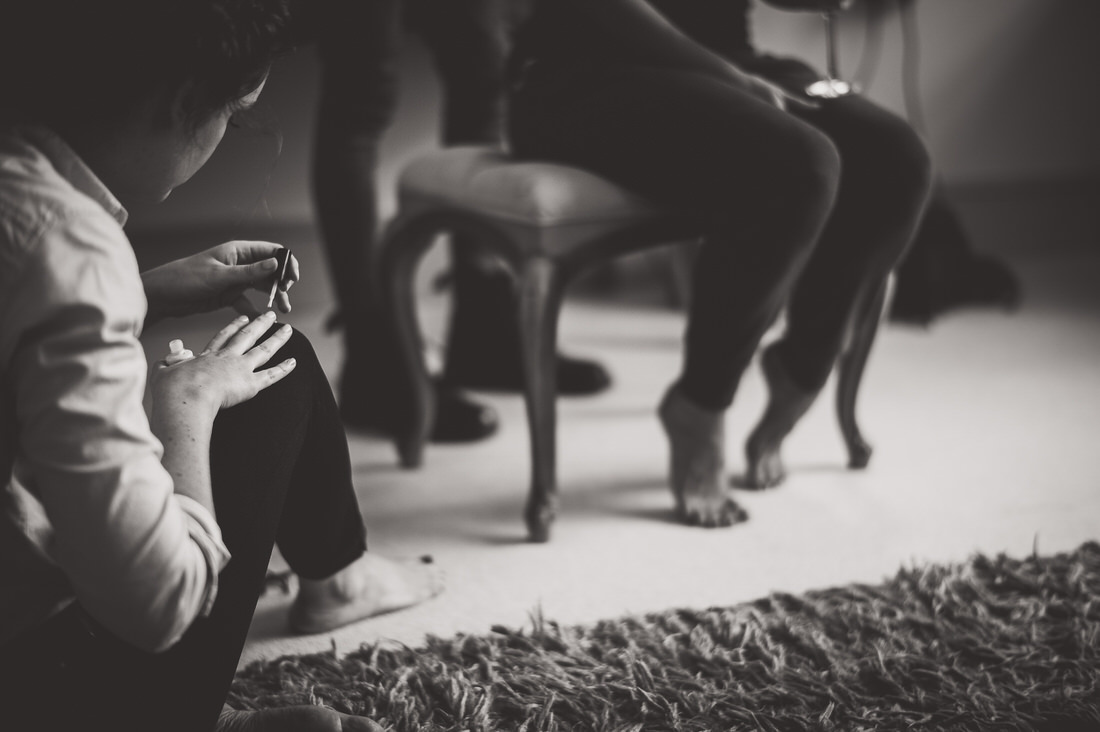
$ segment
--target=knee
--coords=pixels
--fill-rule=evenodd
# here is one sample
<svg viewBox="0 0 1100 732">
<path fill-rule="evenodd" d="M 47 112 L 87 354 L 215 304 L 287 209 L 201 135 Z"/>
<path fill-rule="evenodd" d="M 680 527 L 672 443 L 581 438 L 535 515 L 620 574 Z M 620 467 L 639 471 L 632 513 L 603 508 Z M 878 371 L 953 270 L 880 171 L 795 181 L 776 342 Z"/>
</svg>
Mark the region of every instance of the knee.
<svg viewBox="0 0 1100 732">
<path fill-rule="evenodd" d="M 251 429 L 253 425 L 261 424 L 265 425 L 265 434 L 282 434 L 308 423 L 321 388 L 328 389 L 328 382 L 317 356 L 308 338 L 297 330 L 293 330 L 290 337 L 258 371 L 269 369 L 291 358 L 295 359 L 295 367 L 280 380 L 262 389 L 250 399 L 223 410 L 218 414 L 217 423 L 222 430 Z M 261 337 L 261 342 L 272 336 L 281 325 L 276 324 Z"/>
<path fill-rule="evenodd" d="M 287 341 L 277 352 L 275 358 L 286 358 L 293 357 L 300 360 L 302 359 L 312 362 L 318 361 L 311 342 L 302 332 L 297 329 L 292 327 L 290 336 Z M 274 326 L 271 333 L 277 328 L 282 326 Z"/>
<path fill-rule="evenodd" d="M 764 230 L 772 233 L 773 248 L 777 250 L 790 249 L 790 256 L 800 258 L 808 255 L 832 211 L 838 192 L 841 174 L 841 159 L 836 147 L 829 138 L 814 129 L 805 127 L 784 139 L 780 148 L 771 155 L 772 163 L 762 178 L 757 200 L 760 204 L 756 215 L 767 217 L 760 222 Z"/>
<path fill-rule="evenodd" d="M 815 129 L 803 125 L 783 138 L 771 175 L 772 195 L 781 206 L 781 213 L 805 220 L 809 223 L 820 224 L 828 217 L 836 198 L 841 177 L 841 158 L 838 149 L 827 136 Z"/>
<path fill-rule="evenodd" d="M 855 185 L 862 185 L 875 200 L 875 205 L 884 211 L 894 211 L 902 215 L 921 210 L 930 192 L 933 176 L 933 165 L 925 144 L 908 123 L 900 119 L 892 118 L 880 126 L 877 134 L 866 137 L 865 148 L 856 153 L 845 157 L 845 172 Z"/>
<path fill-rule="evenodd" d="M 300 401 L 309 402 L 321 382 L 327 383 L 327 378 L 317 355 L 309 339 L 297 329 L 293 329 L 291 335 L 287 341 L 262 368 L 267 369 L 293 357 L 295 364 L 295 368 L 271 389 L 277 388 L 281 394 L 280 398 L 290 403 Z M 275 326 L 264 337 L 270 336 L 280 326 Z"/>
</svg>

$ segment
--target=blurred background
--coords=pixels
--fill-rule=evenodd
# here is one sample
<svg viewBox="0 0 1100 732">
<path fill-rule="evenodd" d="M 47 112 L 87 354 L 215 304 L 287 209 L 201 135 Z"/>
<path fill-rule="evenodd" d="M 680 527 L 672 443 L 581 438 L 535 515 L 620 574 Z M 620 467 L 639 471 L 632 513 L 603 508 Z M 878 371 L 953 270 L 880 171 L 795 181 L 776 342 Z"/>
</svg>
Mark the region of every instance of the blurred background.
<svg viewBox="0 0 1100 732">
<path fill-rule="evenodd" d="M 1095 74 L 1100 67 L 1100 4 L 1089 0 L 916 0 L 910 3 L 914 29 L 910 34 L 894 0 L 860 0 L 838 21 L 840 69 L 844 75 L 862 82 L 868 95 L 922 128 L 947 196 L 957 210 L 976 248 L 995 252 L 1024 246 L 1045 251 L 1081 245 L 1080 229 L 1100 230 L 1096 204 L 1100 190 L 1100 111 Z M 162 205 L 133 212 L 130 229 L 138 242 L 152 235 L 188 233 L 202 241 L 280 231 L 309 246 L 314 222 L 308 177 L 318 75 L 313 49 L 307 46 L 275 67 L 260 104 L 270 131 L 232 130 L 210 163 Z M 381 169 L 384 213 L 392 208 L 392 181 L 402 162 L 437 141 L 439 88 L 421 43 L 412 35 L 404 46 L 402 97 L 396 120 L 386 136 Z M 757 1 L 753 19 L 756 43 L 765 52 L 797 54 L 824 67 L 825 51 L 821 18 L 811 13 L 782 12 Z"/>
</svg>

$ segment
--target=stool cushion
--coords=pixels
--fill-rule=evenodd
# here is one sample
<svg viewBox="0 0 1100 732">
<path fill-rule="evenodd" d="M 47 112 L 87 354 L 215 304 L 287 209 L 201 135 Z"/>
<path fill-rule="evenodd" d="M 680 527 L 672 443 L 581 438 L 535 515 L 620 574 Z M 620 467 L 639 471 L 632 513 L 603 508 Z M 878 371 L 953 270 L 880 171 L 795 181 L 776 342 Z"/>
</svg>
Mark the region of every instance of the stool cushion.
<svg viewBox="0 0 1100 732">
<path fill-rule="evenodd" d="M 403 207 L 417 203 L 465 211 L 538 227 L 620 221 L 654 216 L 662 213 L 639 197 L 596 175 L 579 169 L 553 163 L 515 160 L 499 149 L 465 146 L 432 151 L 419 156 L 406 165 L 399 178 L 398 188 Z"/>
</svg>

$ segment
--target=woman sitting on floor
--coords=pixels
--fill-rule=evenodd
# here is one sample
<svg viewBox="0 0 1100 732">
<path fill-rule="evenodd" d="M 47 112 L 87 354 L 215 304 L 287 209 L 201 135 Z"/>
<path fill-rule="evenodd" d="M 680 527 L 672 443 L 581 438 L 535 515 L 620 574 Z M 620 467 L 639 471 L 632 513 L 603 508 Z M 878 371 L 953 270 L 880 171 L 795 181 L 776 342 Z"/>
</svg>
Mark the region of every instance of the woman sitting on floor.
<svg viewBox="0 0 1100 732">
<path fill-rule="evenodd" d="M 785 307 L 787 332 L 762 355 L 771 401 L 747 443 L 747 481 L 758 488 L 782 481 L 781 443 L 826 383 L 857 305 L 881 286 L 910 241 L 926 199 L 930 175 L 926 150 L 908 124 L 859 95 L 811 104 L 801 91 L 817 75 L 801 62 L 758 55 L 748 40 L 746 0 L 537 0 L 532 17 L 520 33 L 511 62 L 510 140 L 517 157 L 556 161 L 589 169 L 667 208 L 696 213 L 706 234 L 695 266 L 682 372 L 662 400 L 658 412 L 671 446 L 671 486 L 683 520 L 708 526 L 729 525 L 745 515 L 728 496 L 724 449 L 724 415 L 763 335 Z M 817 10 L 839 5 L 841 0 L 776 0 L 775 5 Z"/>
<path fill-rule="evenodd" d="M 231 116 L 255 104 L 274 58 L 289 47 L 288 15 L 281 3 L 268 0 L 17 0 L 0 11 L 6 38 L 0 56 L 0 423 L 0 727 L 13 730 L 372 730 L 376 723 L 314 706 L 245 713 L 223 709 L 276 540 L 302 585 L 291 609 L 291 629 L 316 633 L 426 599 L 439 590 L 437 574 L 419 562 L 399 562 L 368 554 L 343 431 L 327 379 L 306 339 L 250 305 L 243 292 L 273 284 L 278 244 L 234 241 L 142 274 L 123 229 L 128 204 L 160 200 L 202 166 L 221 140 Z M 148 368 L 138 334 L 149 319 L 208 311 L 232 303 L 247 314 L 230 321 L 197 355 L 185 351 L 152 367 L 150 418 L 142 408 Z M 289 312 L 288 286 L 298 277 L 293 260 L 277 298 L 280 311 Z"/>
</svg>

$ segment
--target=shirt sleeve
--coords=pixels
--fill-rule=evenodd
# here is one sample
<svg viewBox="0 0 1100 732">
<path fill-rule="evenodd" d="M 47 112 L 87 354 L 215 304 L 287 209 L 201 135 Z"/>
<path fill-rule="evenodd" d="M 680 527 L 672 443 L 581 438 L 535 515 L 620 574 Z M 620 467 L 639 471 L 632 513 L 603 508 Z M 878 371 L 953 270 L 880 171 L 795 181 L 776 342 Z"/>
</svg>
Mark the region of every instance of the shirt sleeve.
<svg viewBox="0 0 1100 732">
<path fill-rule="evenodd" d="M 145 650 L 160 651 L 175 643 L 197 617 L 210 609 L 216 594 L 217 576 L 230 557 L 212 515 L 200 505 L 174 493 L 172 479 L 160 462 L 164 448 L 152 433 L 142 404 L 148 368 L 138 334 L 147 307 L 135 258 L 122 230 L 110 217 L 92 215 L 61 216 L 45 229 L 16 284 L 8 313 L 19 313 L 18 332 L 22 334 L 10 361 L 16 396 L 20 472 L 48 516 L 53 531 L 44 549 L 66 574 L 82 607 L 115 635 Z"/>
</svg>

